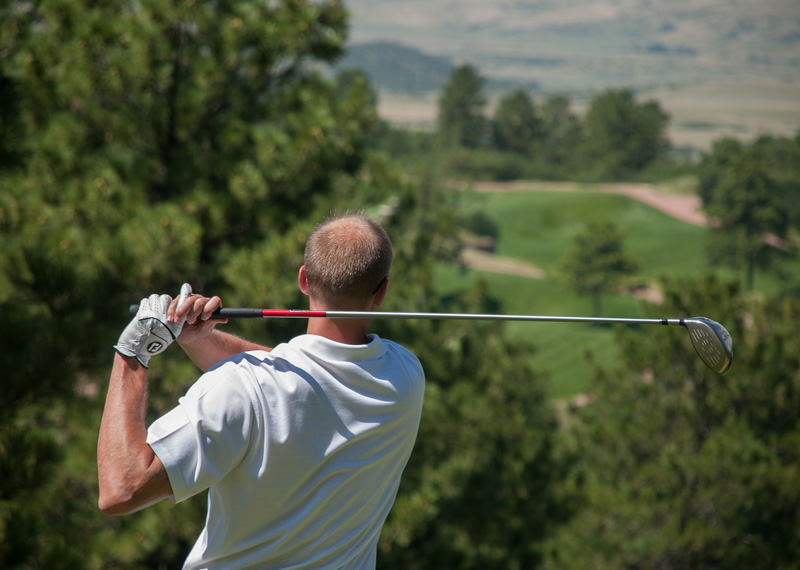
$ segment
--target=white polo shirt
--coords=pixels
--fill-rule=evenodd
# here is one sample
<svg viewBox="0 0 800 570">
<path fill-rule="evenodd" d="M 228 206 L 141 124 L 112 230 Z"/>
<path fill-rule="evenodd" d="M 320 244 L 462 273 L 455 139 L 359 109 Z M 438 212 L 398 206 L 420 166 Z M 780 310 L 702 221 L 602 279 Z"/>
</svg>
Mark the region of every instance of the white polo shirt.
<svg viewBox="0 0 800 570">
<path fill-rule="evenodd" d="M 418 430 L 424 391 L 424 373 L 416 356 L 398 344 L 370 334 L 366 345 L 345 345 L 314 335 L 302 335 L 270 352 L 244 352 L 219 363 L 200 378 L 174 408 L 150 426 L 147 440 L 167 470 L 176 503 L 208 489 L 207 523 L 185 563 L 186 569 L 308 569 L 374 569 L 380 530 L 396 496 L 401 474 L 411 453 Z"/>
</svg>

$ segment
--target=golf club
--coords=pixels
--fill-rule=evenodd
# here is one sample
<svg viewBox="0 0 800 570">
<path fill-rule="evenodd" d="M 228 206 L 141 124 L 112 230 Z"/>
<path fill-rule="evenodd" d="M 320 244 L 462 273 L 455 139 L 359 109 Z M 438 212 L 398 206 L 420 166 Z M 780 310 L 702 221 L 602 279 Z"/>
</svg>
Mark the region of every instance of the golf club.
<svg viewBox="0 0 800 570">
<path fill-rule="evenodd" d="M 720 323 L 705 317 L 697 317 L 682 319 L 613 318 L 595 317 L 546 316 L 536 315 L 507 315 L 460 313 L 391 312 L 373 311 L 323 311 L 244 308 L 223 308 L 213 312 L 212 317 L 221 318 L 343 318 L 366 319 L 429 319 L 452 320 L 491 320 L 514 321 L 558 322 L 642 324 L 656 324 L 670 326 L 683 326 L 689 331 L 691 341 L 699 357 L 710 369 L 718 374 L 724 374 L 730 369 L 732 362 L 732 342 L 730 334 Z M 131 316 L 135 316 L 138 310 L 138 305 L 131 305 L 130 310 Z"/>
</svg>

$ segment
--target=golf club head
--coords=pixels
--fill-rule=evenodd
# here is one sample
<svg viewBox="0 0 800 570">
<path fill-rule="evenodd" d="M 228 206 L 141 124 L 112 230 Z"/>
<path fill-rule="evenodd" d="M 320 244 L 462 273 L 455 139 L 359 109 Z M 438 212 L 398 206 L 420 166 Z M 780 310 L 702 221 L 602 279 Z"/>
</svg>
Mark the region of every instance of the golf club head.
<svg viewBox="0 0 800 570">
<path fill-rule="evenodd" d="M 719 374 L 724 374 L 730 369 L 732 362 L 732 340 L 730 334 L 720 323 L 704 317 L 695 317 L 687 319 L 682 319 L 681 324 L 687 328 L 690 334 L 691 341 L 698 355 L 709 368 Z"/>
</svg>

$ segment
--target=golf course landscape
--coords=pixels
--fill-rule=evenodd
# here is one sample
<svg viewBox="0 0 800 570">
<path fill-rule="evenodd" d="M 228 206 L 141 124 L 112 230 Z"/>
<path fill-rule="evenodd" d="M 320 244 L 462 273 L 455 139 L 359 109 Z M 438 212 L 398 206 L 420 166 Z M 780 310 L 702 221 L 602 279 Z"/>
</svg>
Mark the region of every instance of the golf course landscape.
<svg viewBox="0 0 800 570">
<path fill-rule="evenodd" d="M 800 569 L 800 5 L 797 0 L 270 0 L 139 2 L 9 2 L 0 12 L 0 366 L 0 568 L 12 570 L 168 570 L 214 544 L 230 546 L 229 556 L 187 567 L 424 570 Z M 382 259 L 349 247 L 367 236 L 333 238 L 324 246 L 347 251 L 347 260 L 328 258 L 330 292 L 306 271 L 306 245 L 321 220 L 348 211 L 364 212 L 387 231 L 368 232 Z M 279 309 L 283 318 L 235 319 L 223 324 L 162 324 L 165 295 L 178 296 L 184 285 L 227 308 Z M 365 489 L 359 482 L 381 483 L 380 506 L 315 483 L 318 477 Z M 648 320 L 625 324 L 501 320 L 498 315 Z M 355 327 L 341 327 L 344 316 L 291 313 L 305 308 L 360 310 Z M 161 354 L 169 335 L 149 343 L 154 326 L 180 338 Z M 359 543 L 342 551 L 335 544 L 344 533 Z M 332 368 L 349 372 L 327 384 Z M 158 443 L 174 440 L 177 456 Z"/>
<path fill-rule="evenodd" d="M 629 286 L 603 299 L 601 317 L 675 318 L 671 315 L 657 313 L 659 284 L 663 278 L 699 277 L 710 272 L 726 278 L 735 278 L 733 270 L 709 265 L 705 249 L 707 228 L 686 222 L 632 197 L 610 192 L 605 184 L 571 184 L 557 191 L 548 184 L 516 182 L 513 191 L 477 191 L 473 189 L 499 186 L 478 184 L 457 193 L 457 202 L 465 212 L 481 211 L 500 227 L 494 254 L 504 260 L 514 260 L 539 269 L 541 278 L 514 275 L 515 270 L 437 264 L 435 281 L 442 294 L 452 293 L 484 279 L 491 296 L 501 304 L 503 313 L 514 314 L 588 316 L 592 310 L 590 299 L 573 292 L 560 276 L 561 264 L 574 236 L 590 221 L 612 220 L 623 232 L 625 250 L 639 262 L 639 269 Z M 611 325 L 512 322 L 505 326 L 510 339 L 529 341 L 535 348 L 529 357 L 533 367 L 550 373 L 549 393 L 555 399 L 572 398 L 588 391 L 594 365 L 613 366 L 619 353 Z M 757 291 L 774 294 L 782 282 L 775 277 L 765 275 L 758 278 Z M 683 331 L 648 326 L 642 333 L 649 335 L 684 335 Z M 646 185 L 649 190 L 675 197 L 676 185 Z M 783 267 L 794 278 L 800 277 L 800 262 Z"/>
</svg>

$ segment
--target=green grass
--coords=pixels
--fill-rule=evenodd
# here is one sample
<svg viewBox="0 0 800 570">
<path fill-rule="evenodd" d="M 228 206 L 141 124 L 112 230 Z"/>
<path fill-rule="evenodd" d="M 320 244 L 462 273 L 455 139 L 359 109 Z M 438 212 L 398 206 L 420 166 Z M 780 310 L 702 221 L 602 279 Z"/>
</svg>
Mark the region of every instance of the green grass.
<svg viewBox="0 0 800 570">
<path fill-rule="evenodd" d="M 459 197 L 463 212 L 482 211 L 500 227 L 496 254 L 532 263 L 546 272 L 546 278 L 541 280 L 464 269 L 442 264 L 436 267 L 434 277 L 439 293 L 447 294 L 466 289 L 481 279 L 486 281 L 490 296 L 501 304 L 501 311 L 506 314 L 591 315 L 592 307 L 589 299 L 575 294 L 555 279 L 562 260 L 575 235 L 583 230 L 589 220 L 611 220 L 624 232 L 624 248 L 641 263 L 637 280 L 657 285 L 661 277 L 700 277 L 710 272 L 729 277 L 734 273 L 707 265 L 705 250 L 705 229 L 681 222 L 631 198 L 592 191 L 571 192 L 489 193 L 462 192 Z M 505 326 L 508 339 L 529 341 L 534 347 L 529 360 L 535 369 L 549 372 L 549 391 L 552 398 L 567 398 L 588 390 L 592 373 L 597 365 L 612 366 L 618 361 L 620 354 L 611 328 L 577 324 L 511 322 Z M 614 295 L 603 298 L 602 317 L 640 317 L 641 302 L 624 295 Z M 771 275 L 758 273 L 755 286 L 762 292 L 775 292 L 785 285 Z M 796 283 L 800 279 L 800 264 L 796 260 L 788 270 Z M 583 355 L 593 353 L 594 363 L 587 362 Z"/>
<path fill-rule="evenodd" d="M 462 201 L 465 209 L 480 209 L 501 227 L 497 248 L 497 254 L 527 261 L 551 273 L 557 271 L 575 235 L 583 231 L 588 221 L 610 220 L 619 227 L 625 237 L 625 249 L 640 262 L 640 276 L 649 281 L 657 280 L 664 275 L 674 275 L 679 272 L 698 272 L 706 270 L 704 247 L 705 230 L 676 220 L 646 205 L 624 196 L 594 192 L 536 192 L 530 193 L 481 194 L 473 193 L 465 195 Z"/>
</svg>

